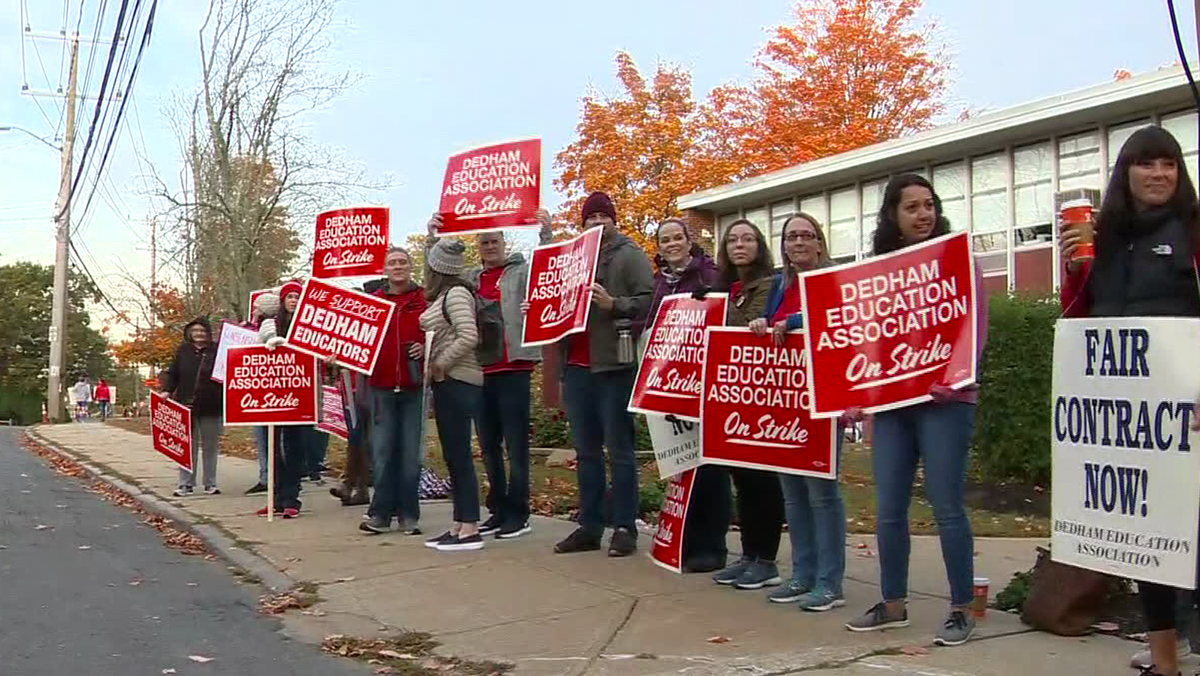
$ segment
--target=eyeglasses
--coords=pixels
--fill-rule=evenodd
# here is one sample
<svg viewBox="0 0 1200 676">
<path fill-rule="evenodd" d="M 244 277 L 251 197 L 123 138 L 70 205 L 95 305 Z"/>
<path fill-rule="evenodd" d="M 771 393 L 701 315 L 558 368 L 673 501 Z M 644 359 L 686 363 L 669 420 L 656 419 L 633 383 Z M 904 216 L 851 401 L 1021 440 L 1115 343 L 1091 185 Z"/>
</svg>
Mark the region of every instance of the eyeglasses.
<svg viewBox="0 0 1200 676">
<path fill-rule="evenodd" d="M 817 240 L 818 236 L 815 232 L 807 231 L 802 231 L 798 232 L 792 232 L 785 234 L 784 239 L 787 242 L 794 242 L 798 240 L 809 242 Z"/>
<path fill-rule="evenodd" d="M 725 243 L 731 245 L 740 243 L 745 244 L 749 244 L 757 242 L 757 238 L 752 234 L 748 234 L 746 235 L 730 235 L 725 238 Z"/>
</svg>

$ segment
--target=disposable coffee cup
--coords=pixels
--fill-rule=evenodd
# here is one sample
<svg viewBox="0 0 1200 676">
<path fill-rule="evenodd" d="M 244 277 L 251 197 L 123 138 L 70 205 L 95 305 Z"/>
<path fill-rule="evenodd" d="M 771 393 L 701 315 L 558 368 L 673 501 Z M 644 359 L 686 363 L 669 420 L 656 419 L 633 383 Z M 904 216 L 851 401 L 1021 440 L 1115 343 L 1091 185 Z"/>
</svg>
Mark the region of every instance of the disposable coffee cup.
<svg viewBox="0 0 1200 676">
<path fill-rule="evenodd" d="M 985 577 L 975 577 L 973 585 L 973 599 L 971 604 L 971 608 L 975 617 L 981 618 L 986 615 L 990 586 L 990 579 Z"/>
<path fill-rule="evenodd" d="M 1094 208 L 1091 199 L 1073 199 L 1062 204 L 1060 214 L 1061 219 L 1065 227 L 1079 231 L 1080 239 L 1071 257 L 1070 262 L 1076 263 L 1094 260 L 1095 256 L 1094 231 Z"/>
</svg>

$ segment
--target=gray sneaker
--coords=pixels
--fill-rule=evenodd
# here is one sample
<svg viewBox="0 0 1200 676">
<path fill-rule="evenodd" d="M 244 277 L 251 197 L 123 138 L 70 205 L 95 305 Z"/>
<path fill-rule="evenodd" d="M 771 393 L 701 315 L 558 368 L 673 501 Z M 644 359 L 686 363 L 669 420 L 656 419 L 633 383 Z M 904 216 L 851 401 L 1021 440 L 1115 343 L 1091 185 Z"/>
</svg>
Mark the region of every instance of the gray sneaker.
<svg viewBox="0 0 1200 676">
<path fill-rule="evenodd" d="M 889 616 L 886 603 L 880 602 L 874 606 L 862 615 L 847 622 L 845 626 L 849 631 L 863 632 L 905 627 L 909 626 L 906 608 L 898 618 Z"/>
<path fill-rule="evenodd" d="M 760 589 L 766 586 L 780 585 L 782 581 L 776 564 L 772 561 L 757 560 L 749 564 L 734 583 L 735 588 L 746 590 Z"/>
<path fill-rule="evenodd" d="M 779 603 L 792 603 L 797 601 L 809 591 L 809 587 L 795 580 L 790 580 L 769 593 L 767 597 L 770 602 Z"/>
<path fill-rule="evenodd" d="M 975 618 L 962 610 L 952 609 L 943 624 L 937 633 L 934 641 L 935 645 L 944 646 L 958 646 L 968 641 L 975 628 Z"/>
<path fill-rule="evenodd" d="M 724 585 L 732 585 L 747 567 L 754 561 L 750 557 L 743 556 L 737 561 L 712 576 L 714 582 Z"/>
<path fill-rule="evenodd" d="M 842 594 L 837 594 L 823 590 L 813 590 L 803 595 L 798 601 L 798 606 L 801 610 L 813 612 L 822 612 L 846 605 Z"/>
</svg>

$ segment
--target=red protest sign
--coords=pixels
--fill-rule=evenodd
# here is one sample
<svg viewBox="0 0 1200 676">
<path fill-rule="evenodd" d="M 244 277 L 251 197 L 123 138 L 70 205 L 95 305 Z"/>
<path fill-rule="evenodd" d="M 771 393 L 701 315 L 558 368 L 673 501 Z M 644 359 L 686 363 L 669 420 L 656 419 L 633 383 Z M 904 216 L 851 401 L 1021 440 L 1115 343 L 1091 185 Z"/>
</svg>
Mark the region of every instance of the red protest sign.
<svg viewBox="0 0 1200 676">
<path fill-rule="evenodd" d="M 166 395 L 151 391 L 150 408 L 153 445 L 155 450 L 173 461 L 186 471 L 193 471 L 192 453 L 191 412 L 189 408 L 169 399 Z"/>
<path fill-rule="evenodd" d="M 659 514 L 659 522 L 652 543 L 651 558 L 657 565 L 677 573 L 682 573 L 682 554 L 686 516 L 690 502 L 696 470 L 691 469 L 670 477 L 667 484 L 665 498 Z"/>
<path fill-rule="evenodd" d="M 322 358 L 333 356 L 341 366 L 369 375 L 374 368 L 395 305 L 381 298 L 346 289 L 315 279 L 310 279 L 305 284 L 286 339 L 289 346 Z"/>
<path fill-rule="evenodd" d="M 666 296 L 662 301 L 651 328 L 647 345 L 639 369 L 628 407 L 630 412 L 669 415 L 691 420 L 699 420 L 702 372 L 704 359 L 705 327 L 724 326 L 728 299 L 727 294 L 709 294 L 701 301 L 686 293 Z"/>
<path fill-rule="evenodd" d="M 317 278 L 375 275 L 383 274 L 384 262 L 389 245 L 389 207 L 355 207 L 322 212 L 317 218 L 312 274 Z"/>
<path fill-rule="evenodd" d="M 884 411 L 930 400 L 929 388 L 936 383 L 958 388 L 976 381 L 976 311 L 977 293 L 969 233 L 963 232 L 942 237 L 866 261 L 813 271 L 800 277 L 803 306 L 806 312 L 807 346 L 812 357 L 808 366 L 808 385 L 815 417 L 833 417 L 852 406 L 868 412 Z"/>
<path fill-rule="evenodd" d="M 280 346 L 272 350 L 263 345 L 231 347 L 228 352 L 224 393 L 225 424 L 230 426 L 249 425 L 315 425 L 318 421 L 319 366 L 313 356 L 285 346 Z"/>
<path fill-rule="evenodd" d="M 808 409 L 803 331 L 785 333 L 783 346 L 776 346 L 771 334 L 759 337 L 744 328 L 709 328 L 707 334 L 701 415 L 701 462 L 766 470 L 832 479 L 836 478 L 836 420 L 813 420 Z"/>
<path fill-rule="evenodd" d="M 320 420 L 316 428 L 323 432 L 337 436 L 344 440 L 349 440 L 349 433 L 346 422 L 342 396 L 340 390 L 333 386 L 322 386 L 322 402 Z"/>
<path fill-rule="evenodd" d="M 439 209 L 443 222 L 440 235 L 461 235 L 508 227 L 537 226 L 536 212 L 540 205 L 541 139 L 528 139 L 479 147 L 451 156 L 445 175 Z"/>
<path fill-rule="evenodd" d="M 567 241 L 541 246 L 534 249 L 528 278 L 526 298 L 530 305 L 524 325 L 523 345 L 532 346 L 553 343 L 567 335 L 586 330 L 591 302 L 591 287 L 594 281 L 603 227 L 595 227 Z"/>
</svg>

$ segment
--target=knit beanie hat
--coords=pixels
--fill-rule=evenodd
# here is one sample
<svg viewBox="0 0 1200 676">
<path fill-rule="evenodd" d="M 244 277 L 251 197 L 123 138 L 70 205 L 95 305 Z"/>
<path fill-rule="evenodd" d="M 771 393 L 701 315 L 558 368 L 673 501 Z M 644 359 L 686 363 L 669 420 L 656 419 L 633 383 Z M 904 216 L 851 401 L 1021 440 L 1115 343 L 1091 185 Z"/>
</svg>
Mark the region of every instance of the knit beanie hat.
<svg viewBox="0 0 1200 676">
<path fill-rule="evenodd" d="M 253 309 L 264 317 L 276 317 L 280 307 L 280 297 L 272 293 L 265 293 L 255 298 Z"/>
<path fill-rule="evenodd" d="M 302 283 L 296 280 L 291 280 L 282 285 L 279 295 L 279 299 L 286 299 L 287 296 L 293 293 L 299 295 L 303 292 L 303 287 Z"/>
<path fill-rule="evenodd" d="M 461 240 L 450 238 L 445 238 L 440 240 L 427 252 L 427 264 L 433 271 L 450 276 L 458 276 L 464 271 L 464 261 L 465 245 Z"/>
<path fill-rule="evenodd" d="M 610 197 L 605 192 L 593 192 L 587 199 L 584 204 L 581 211 L 581 223 L 585 223 L 589 216 L 597 212 L 606 214 L 615 222 L 617 217 L 616 216 L 615 208 Z"/>
</svg>

